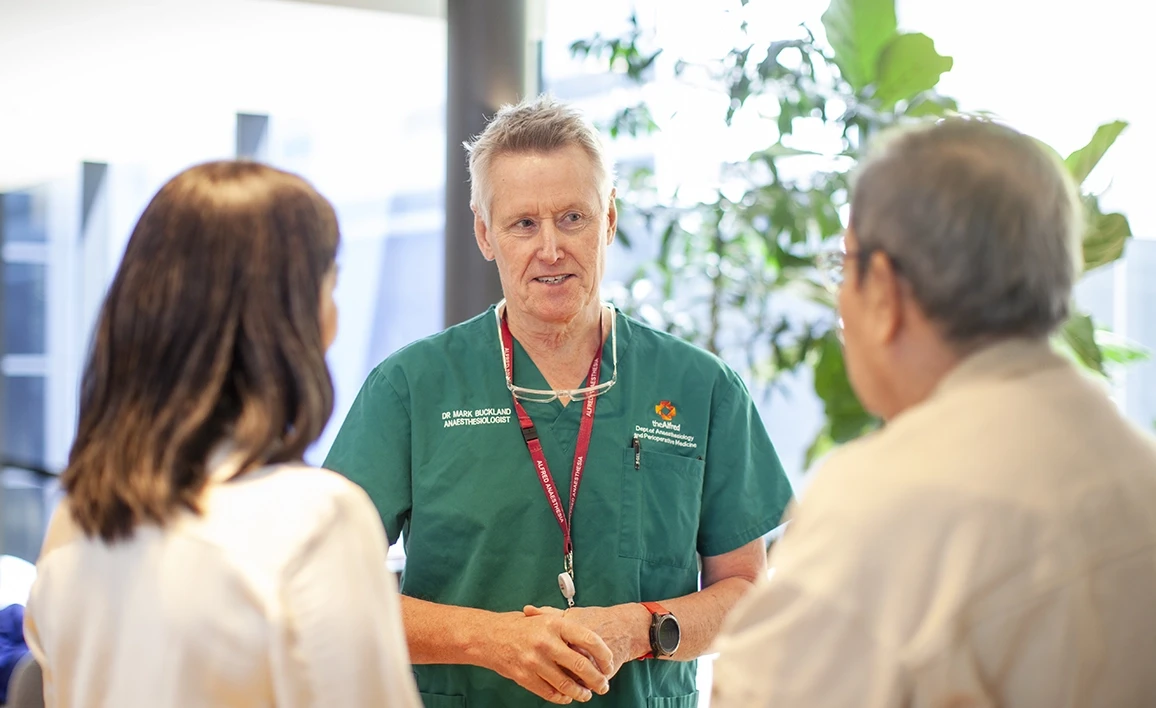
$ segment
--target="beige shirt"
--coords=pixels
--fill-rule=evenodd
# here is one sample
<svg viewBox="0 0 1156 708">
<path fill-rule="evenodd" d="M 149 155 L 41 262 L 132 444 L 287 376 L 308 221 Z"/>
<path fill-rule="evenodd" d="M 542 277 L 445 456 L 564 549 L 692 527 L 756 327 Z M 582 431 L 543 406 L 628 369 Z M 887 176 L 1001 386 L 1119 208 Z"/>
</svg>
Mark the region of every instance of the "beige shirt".
<svg viewBox="0 0 1156 708">
<path fill-rule="evenodd" d="M 62 503 L 55 516 L 37 566 L 38 574 L 27 609 L 25 630 L 30 648 L 43 668 L 48 708 L 209 708 L 275 706 L 420 707 L 408 658 L 395 582 L 386 569 L 385 533 L 371 502 L 360 488 L 332 472 L 300 466 L 280 466 L 261 469 L 225 483 L 231 468 L 218 464 L 203 501 L 203 515 L 183 514 L 164 528 L 139 527 L 131 540 L 110 546 L 79 533 Z"/>
<path fill-rule="evenodd" d="M 836 451 L 806 492 L 785 535 L 772 554 L 773 576 L 735 608 L 719 640 L 712 708 L 808 707 L 1013 708 L 1156 707 L 1156 442 L 1125 420 L 1102 390 L 1042 343 L 1020 341 L 997 345 L 966 360 L 949 375 L 929 400 L 895 419 L 881 432 Z"/>
</svg>

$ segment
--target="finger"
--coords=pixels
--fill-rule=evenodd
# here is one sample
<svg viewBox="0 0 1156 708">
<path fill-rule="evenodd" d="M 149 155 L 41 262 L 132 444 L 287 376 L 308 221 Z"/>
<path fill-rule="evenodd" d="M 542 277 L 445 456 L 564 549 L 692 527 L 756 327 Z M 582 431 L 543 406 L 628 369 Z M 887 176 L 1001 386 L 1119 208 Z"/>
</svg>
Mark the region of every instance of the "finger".
<svg viewBox="0 0 1156 708">
<path fill-rule="evenodd" d="M 600 670 L 587 656 L 585 651 L 563 644 L 551 650 L 549 658 L 555 665 L 566 672 L 567 676 L 576 679 L 583 687 L 600 694 L 606 694 L 609 689 L 609 674 Z"/>
<path fill-rule="evenodd" d="M 592 696 L 592 690 L 581 683 L 570 673 L 560 668 L 568 665 L 564 663 L 560 664 L 552 663 L 548 659 L 536 668 L 540 677 L 561 694 L 579 702 L 588 702 Z M 602 682 L 606 681 L 605 677 L 595 672 Z"/>
<path fill-rule="evenodd" d="M 561 638 L 569 645 L 593 659 L 598 671 L 600 671 L 604 678 L 612 674 L 614 663 L 614 657 L 613 653 L 599 635 L 593 631 L 574 622 L 562 622 L 560 626 Z"/>
<path fill-rule="evenodd" d="M 541 616 L 563 616 L 564 612 L 558 608 L 550 607 L 536 607 L 531 605 L 527 605 L 522 609 L 526 617 Z"/>
<path fill-rule="evenodd" d="M 567 705 L 573 702 L 573 699 L 560 693 L 556 690 L 547 682 L 536 674 L 532 674 L 526 679 L 518 682 L 520 686 L 543 699 L 552 703 L 563 705 Z"/>
</svg>

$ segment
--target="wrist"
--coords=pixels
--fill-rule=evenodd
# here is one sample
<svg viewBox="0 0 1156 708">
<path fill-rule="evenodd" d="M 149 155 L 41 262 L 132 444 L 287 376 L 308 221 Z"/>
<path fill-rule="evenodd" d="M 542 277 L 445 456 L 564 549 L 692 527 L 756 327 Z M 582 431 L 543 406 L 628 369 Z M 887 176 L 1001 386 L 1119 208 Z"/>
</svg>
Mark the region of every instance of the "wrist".
<svg viewBox="0 0 1156 708">
<path fill-rule="evenodd" d="M 649 610 L 640 603 L 631 603 L 624 606 L 623 621 L 634 629 L 629 633 L 632 639 L 631 648 L 631 659 L 637 659 L 651 652 L 650 635 L 652 616 Z"/>
<path fill-rule="evenodd" d="M 453 634 L 451 640 L 458 654 L 464 658 L 464 663 L 481 667 L 493 669 L 491 663 L 496 657 L 495 644 L 502 638 L 508 635 L 508 631 L 500 626 L 505 620 L 524 617 L 523 613 L 515 612 L 499 613 L 480 610 L 472 610 L 470 621 L 461 623 Z"/>
</svg>

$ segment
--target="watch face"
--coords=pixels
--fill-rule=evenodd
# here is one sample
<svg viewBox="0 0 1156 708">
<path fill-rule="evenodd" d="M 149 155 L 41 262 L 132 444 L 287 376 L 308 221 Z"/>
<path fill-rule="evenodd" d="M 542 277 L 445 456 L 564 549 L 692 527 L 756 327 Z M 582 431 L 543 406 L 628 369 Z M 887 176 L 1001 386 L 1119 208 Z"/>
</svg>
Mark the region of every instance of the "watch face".
<svg viewBox="0 0 1156 708">
<path fill-rule="evenodd" d="M 658 646 L 664 655 L 669 655 L 674 653 L 677 649 L 680 643 L 680 627 L 673 615 L 666 615 L 661 618 L 658 624 L 656 636 Z"/>
</svg>

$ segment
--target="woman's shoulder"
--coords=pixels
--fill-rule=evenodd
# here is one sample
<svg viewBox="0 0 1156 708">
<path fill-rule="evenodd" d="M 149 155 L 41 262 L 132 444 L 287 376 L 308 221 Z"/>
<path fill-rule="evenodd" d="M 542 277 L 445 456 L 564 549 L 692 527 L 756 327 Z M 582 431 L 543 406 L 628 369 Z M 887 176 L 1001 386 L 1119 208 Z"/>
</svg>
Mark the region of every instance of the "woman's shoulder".
<svg viewBox="0 0 1156 708">
<path fill-rule="evenodd" d="M 257 574 L 274 576 L 323 536 L 335 534 L 344 537 L 362 534 L 384 534 L 376 509 L 360 487 L 335 472 L 303 464 L 277 464 L 258 469 L 212 487 L 205 498 L 201 516 L 185 518 L 191 525 L 185 528 L 191 534 L 220 547 L 243 568 L 265 570 Z"/>
<path fill-rule="evenodd" d="M 349 507 L 371 502 L 365 492 L 359 486 L 343 476 L 330 470 L 301 463 L 286 463 L 267 466 L 238 477 L 224 485 L 248 496 L 258 496 L 269 501 L 264 506 L 270 514 L 283 515 L 290 511 L 299 513 L 309 508 L 313 515 L 329 516 Z"/>
<path fill-rule="evenodd" d="M 293 490 L 309 491 L 331 495 L 339 495 L 348 494 L 359 488 L 345 477 L 331 470 L 302 463 L 291 462 L 267 465 L 235 478 L 235 481 L 252 481 Z"/>
<path fill-rule="evenodd" d="M 242 528 L 258 537 L 303 543 L 319 532 L 339 526 L 345 527 L 351 525 L 364 529 L 380 523 L 372 503 L 360 487 L 346 478 L 332 471 L 303 464 L 277 464 L 258 469 L 213 487 L 206 496 L 202 519 L 204 526 L 222 530 L 235 530 Z"/>
</svg>

